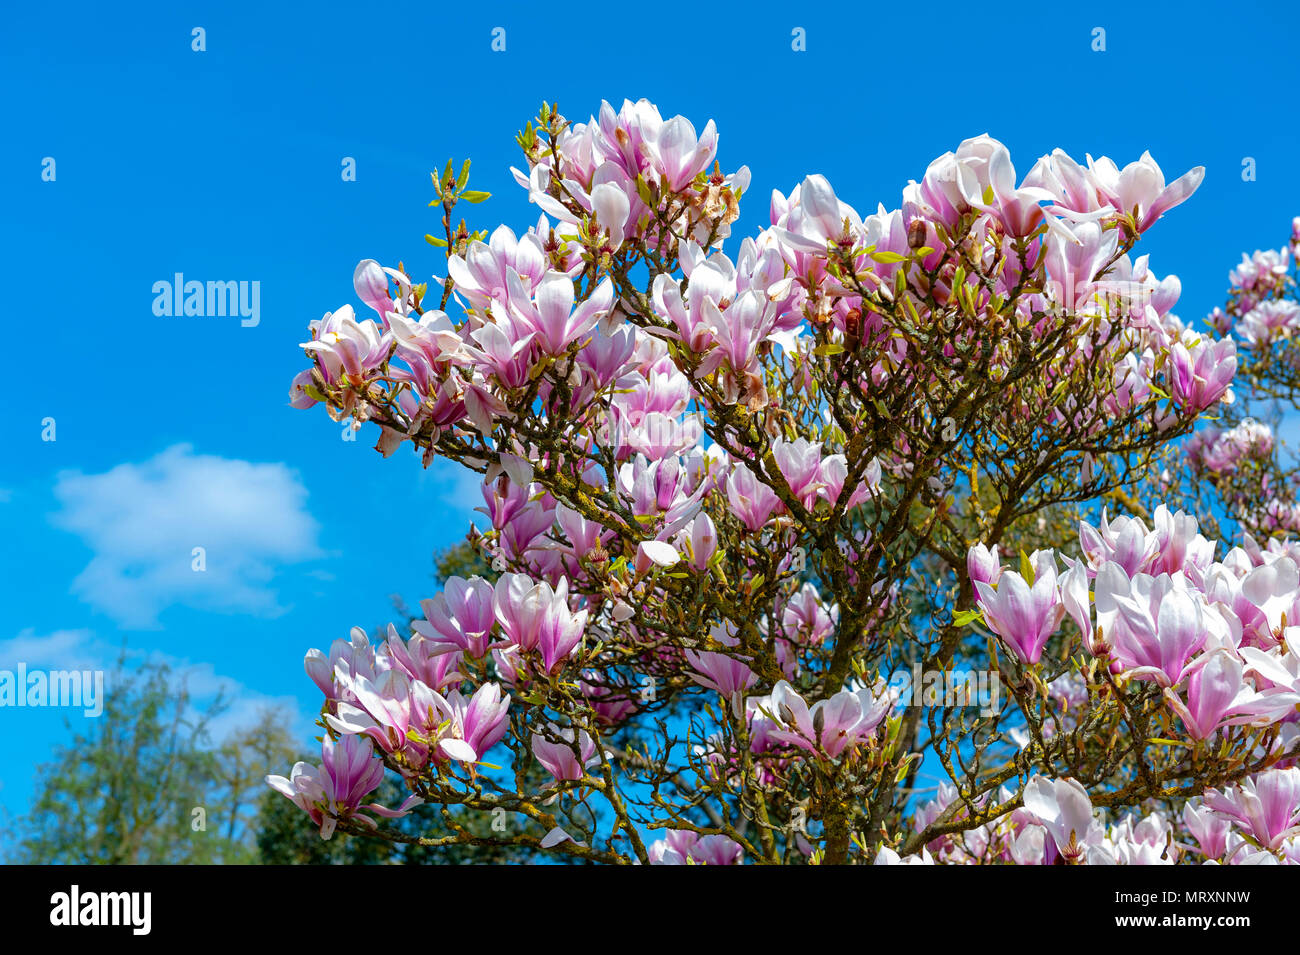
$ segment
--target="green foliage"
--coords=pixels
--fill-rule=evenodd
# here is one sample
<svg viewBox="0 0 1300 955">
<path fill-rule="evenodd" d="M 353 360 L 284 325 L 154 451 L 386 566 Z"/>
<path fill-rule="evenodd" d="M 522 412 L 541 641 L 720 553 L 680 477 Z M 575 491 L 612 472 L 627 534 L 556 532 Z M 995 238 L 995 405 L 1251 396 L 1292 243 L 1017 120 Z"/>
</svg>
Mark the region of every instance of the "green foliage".
<svg viewBox="0 0 1300 955">
<path fill-rule="evenodd" d="M 256 725 L 217 745 L 210 739 L 209 724 L 227 708 L 220 697 L 204 708 L 197 707 L 183 680 L 165 664 L 149 663 L 128 671 L 123 658 L 108 676 L 104 714 L 77 727 L 70 743 L 55 750 L 52 760 L 38 768 L 39 787 L 29 815 L 14 822 L 18 838 L 10 861 L 29 864 L 175 864 L 246 863 L 256 860 L 249 827 L 266 772 L 274 772 L 293 751 L 282 712 L 264 712 Z"/>
<path fill-rule="evenodd" d="M 468 579 L 473 576 L 480 576 L 494 582 L 499 575 L 492 570 L 490 563 L 482 552 L 467 540 L 450 547 L 434 557 L 437 583 L 441 586 L 451 577 L 456 576 Z"/>
</svg>

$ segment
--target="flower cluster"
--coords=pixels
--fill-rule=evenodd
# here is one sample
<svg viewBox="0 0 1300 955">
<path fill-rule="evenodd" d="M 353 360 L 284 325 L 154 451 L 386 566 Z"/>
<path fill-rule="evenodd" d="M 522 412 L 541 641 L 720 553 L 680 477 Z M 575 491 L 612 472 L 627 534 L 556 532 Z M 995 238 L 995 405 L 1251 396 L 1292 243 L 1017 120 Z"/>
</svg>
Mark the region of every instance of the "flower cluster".
<svg viewBox="0 0 1300 955">
<path fill-rule="evenodd" d="M 874 857 L 877 865 L 915 864 L 1120 865 L 1172 865 L 1184 862 L 1214 865 L 1300 864 L 1300 768 L 1275 768 L 1224 790 L 1209 789 L 1203 798 L 1187 801 L 1180 817 L 1172 818 L 1158 811 L 1140 817 L 1130 812 L 1109 824 L 1095 811 L 1086 789 L 1075 779 L 1033 776 L 1024 788 L 1020 806 L 988 823 L 933 840 L 917 853 L 903 857 L 886 846 Z M 944 784 L 936 798 L 924 804 L 917 816 L 918 827 L 946 814 L 962 819 L 955 788 Z M 997 797 L 1009 806 L 1017 801 L 1011 791 L 1003 786 Z"/>
</svg>

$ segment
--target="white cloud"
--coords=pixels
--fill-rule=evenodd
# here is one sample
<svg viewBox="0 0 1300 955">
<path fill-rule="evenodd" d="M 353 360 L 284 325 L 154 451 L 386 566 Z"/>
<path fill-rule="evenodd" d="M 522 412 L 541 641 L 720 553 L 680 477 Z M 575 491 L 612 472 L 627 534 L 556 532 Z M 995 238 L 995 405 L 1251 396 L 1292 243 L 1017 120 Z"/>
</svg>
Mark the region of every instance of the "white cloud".
<svg viewBox="0 0 1300 955">
<path fill-rule="evenodd" d="M 297 699 L 290 695 L 273 696 L 253 690 L 234 679 L 217 674 L 212 664 L 206 663 L 193 664 L 160 654 L 153 656 L 167 663 L 174 668 L 174 685 L 183 684 L 197 709 L 204 709 L 220 695 L 225 708 L 208 723 L 208 732 L 213 742 L 220 743 L 238 731 L 252 727 L 265 710 L 280 710 L 285 715 L 287 726 L 295 740 L 310 739 L 312 722 L 303 716 Z"/>
<path fill-rule="evenodd" d="M 46 635 L 37 635 L 33 629 L 27 627 L 12 638 L 0 640 L 0 669 L 11 669 L 20 661 L 32 669 L 42 668 L 60 670 L 93 669 L 102 665 L 105 650 L 89 630 L 59 630 Z"/>
<path fill-rule="evenodd" d="M 294 472 L 282 463 L 256 463 L 194 453 L 190 445 L 177 445 L 140 464 L 122 464 L 102 474 L 59 473 L 53 493 L 63 508 L 51 517 L 55 525 L 79 535 L 95 555 L 73 582 L 72 592 L 126 627 L 156 627 L 159 613 L 170 606 L 181 605 L 216 612 L 275 616 L 283 612 L 272 584 L 277 567 L 319 557 L 318 524 L 305 508 L 307 493 Z M 194 548 L 203 547 L 204 571 L 194 570 Z"/>
<path fill-rule="evenodd" d="M 170 669 L 169 683 L 178 694 L 183 686 L 191 700 L 190 716 L 196 717 L 220 697 L 225 708 L 208 722 L 209 740 L 219 745 L 236 732 L 253 727 L 265 710 L 278 710 L 283 713 L 286 727 L 296 740 L 311 738 L 313 721 L 304 715 L 296 698 L 291 695 L 271 695 L 250 688 L 236 679 L 219 674 L 212 663 L 196 663 L 155 650 L 125 649 L 125 663 L 130 672 L 144 663 L 164 664 Z M 0 670 L 14 670 L 20 662 L 30 670 L 102 670 L 107 675 L 113 673 L 124 651 L 110 646 L 89 630 L 58 630 L 42 636 L 27 627 L 14 637 L 0 640 Z"/>
</svg>

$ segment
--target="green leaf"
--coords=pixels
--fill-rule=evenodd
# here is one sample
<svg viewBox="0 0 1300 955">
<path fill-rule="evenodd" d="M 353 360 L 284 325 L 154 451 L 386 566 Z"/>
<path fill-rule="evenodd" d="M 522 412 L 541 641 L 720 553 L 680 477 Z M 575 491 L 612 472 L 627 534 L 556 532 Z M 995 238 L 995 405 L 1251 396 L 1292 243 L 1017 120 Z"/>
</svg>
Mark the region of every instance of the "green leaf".
<svg viewBox="0 0 1300 955">
<path fill-rule="evenodd" d="M 901 762 L 898 770 L 895 776 L 895 784 L 901 783 L 906 776 L 913 761 L 920 757 L 918 754 L 913 753 L 904 758 Z"/>
<path fill-rule="evenodd" d="M 473 204 L 477 204 L 482 202 L 491 197 L 491 193 L 482 191 L 469 190 L 460 194 L 460 198 Z"/>
<path fill-rule="evenodd" d="M 887 251 L 871 252 L 871 258 L 878 262 L 885 264 L 894 264 L 906 261 L 907 257 L 898 253 Z"/>
<path fill-rule="evenodd" d="M 843 345 L 835 342 L 828 342 L 814 349 L 813 353 L 815 356 L 822 357 L 841 353 L 846 350 Z"/>
<path fill-rule="evenodd" d="M 457 190 L 462 190 L 467 183 L 471 162 L 468 158 L 463 165 L 459 176 L 456 182 L 456 186 Z"/>
<path fill-rule="evenodd" d="M 982 613 L 979 609 L 969 609 L 955 612 L 953 616 L 953 625 L 960 627 L 967 626 L 976 621 L 983 622 Z"/>
<path fill-rule="evenodd" d="M 1032 589 L 1035 578 L 1034 568 L 1032 563 L 1022 548 L 1020 552 L 1020 568 L 1021 576 Z"/>
<path fill-rule="evenodd" d="M 444 240 L 437 237 L 431 234 L 426 234 L 425 239 L 429 244 L 439 248 L 444 248 L 448 246 L 448 243 Z"/>
</svg>

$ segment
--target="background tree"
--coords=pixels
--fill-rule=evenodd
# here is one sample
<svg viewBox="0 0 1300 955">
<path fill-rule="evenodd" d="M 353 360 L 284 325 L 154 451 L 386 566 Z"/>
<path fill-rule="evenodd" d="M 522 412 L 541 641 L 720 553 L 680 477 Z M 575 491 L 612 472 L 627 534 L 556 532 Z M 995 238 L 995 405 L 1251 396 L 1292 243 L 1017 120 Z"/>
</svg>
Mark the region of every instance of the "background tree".
<svg viewBox="0 0 1300 955">
<path fill-rule="evenodd" d="M 107 679 L 104 713 L 77 726 L 69 743 L 56 749 L 52 760 L 38 769 L 39 787 L 29 814 L 20 823 L 12 861 L 35 864 L 157 864 L 246 863 L 256 859 L 249 823 L 267 771 L 282 764 L 293 752 L 283 714 L 272 711 L 261 714 L 258 723 L 216 745 L 210 735 L 211 724 L 228 706 L 220 696 L 204 706 L 197 705 L 180 674 L 164 663 L 148 662 L 132 669 L 123 655 Z"/>
</svg>

